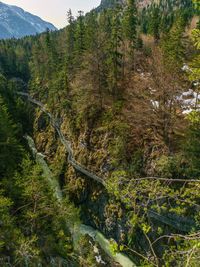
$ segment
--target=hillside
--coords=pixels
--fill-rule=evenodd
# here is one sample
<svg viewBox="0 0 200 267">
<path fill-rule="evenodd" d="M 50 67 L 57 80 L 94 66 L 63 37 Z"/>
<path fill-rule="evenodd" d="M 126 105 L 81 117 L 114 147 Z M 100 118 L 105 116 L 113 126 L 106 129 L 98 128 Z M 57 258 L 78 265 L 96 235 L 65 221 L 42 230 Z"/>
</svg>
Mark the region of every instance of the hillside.
<svg viewBox="0 0 200 267">
<path fill-rule="evenodd" d="M 125 0 L 101 0 L 100 7 L 99 5 L 98 9 L 101 10 L 105 8 L 109 8 L 112 7 L 117 4 L 121 4 L 124 5 L 128 2 Z M 153 3 L 155 1 L 153 0 L 137 0 L 136 2 L 139 8 L 144 8 Z"/>
<path fill-rule="evenodd" d="M 5 4 L 1 2 L 0 3 L 0 39 L 12 38 L 13 37 L 18 38 L 23 37 L 29 35 L 35 35 L 36 33 L 40 33 L 46 31 L 47 27 L 50 30 L 56 30 L 56 26 L 55 28 L 51 23 L 46 22 L 37 16 L 31 14 L 18 7 Z"/>
<path fill-rule="evenodd" d="M 135 3 L 137 6 L 139 10 L 148 8 L 148 7 L 157 5 L 161 7 L 161 8 L 165 7 L 166 8 L 175 8 L 173 9 L 179 8 L 182 6 L 187 6 L 191 4 L 191 0 L 136 0 Z M 108 8 L 112 8 L 117 5 L 127 6 L 128 0 L 101 0 L 100 6 L 96 9 L 98 10 L 102 10 Z"/>
<path fill-rule="evenodd" d="M 2 265 L 23 266 L 100 267 L 131 267 L 198 266 L 200 253 L 199 197 L 200 177 L 200 98 L 199 94 L 200 74 L 200 37 L 199 9 L 188 0 L 181 1 L 163 0 L 138 10 L 136 2 L 132 0 L 122 7 L 110 5 L 111 1 L 101 2 L 110 8 L 93 10 L 85 15 L 80 11 L 76 20 L 70 10 L 67 12 L 68 26 L 60 31 L 50 32 L 17 40 L 0 40 L 0 214 L 2 231 L 0 231 L 0 249 Z"/>
</svg>

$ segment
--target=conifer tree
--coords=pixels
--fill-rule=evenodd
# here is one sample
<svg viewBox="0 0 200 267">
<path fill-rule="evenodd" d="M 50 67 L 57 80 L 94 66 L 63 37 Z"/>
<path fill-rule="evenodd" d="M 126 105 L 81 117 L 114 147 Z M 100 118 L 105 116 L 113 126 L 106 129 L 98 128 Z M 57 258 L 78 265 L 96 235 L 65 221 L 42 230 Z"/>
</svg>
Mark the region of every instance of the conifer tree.
<svg viewBox="0 0 200 267">
<path fill-rule="evenodd" d="M 152 11 L 152 13 L 150 19 L 150 33 L 153 35 L 155 42 L 159 42 L 158 41 L 160 38 L 160 16 L 159 7 L 157 6 L 155 6 Z"/>
<path fill-rule="evenodd" d="M 178 68 L 180 69 L 183 62 L 184 54 L 184 48 L 183 35 L 185 27 L 184 26 L 184 21 L 182 17 L 183 16 L 179 16 L 174 23 L 173 27 L 172 28 L 169 33 L 166 34 L 163 41 L 162 46 L 165 56 L 165 61 L 169 68 L 174 68 L 172 69 Z"/>
<path fill-rule="evenodd" d="M 192 38 L 195 48 L 196 46 L 197 52 L 197 53 L 194 58 L 191 64 L 191 68 L 190 75 L 189 77 L 191 81 L 196 81 L 197 84 L 200 89 L 200 21 L 197 25 L 197 28 L 192 31 Z M 194 0 L 195 8 L 196 6 L 197 11 L 200 11 L 200 5 L 198 1 L 196 0 Z"/>
<path fill-rule="evenodd" d="M 20 161 L 22 152 L 22 149 L 17 139 L 17 127 L 13 122 L 11 119 L 10 115 L 6 106 L 2 98 L 0 96 L 0 163 L 1 161 L 0 168 L 0 176 L 7 174 L 17 167 L 17 163 L 21 162 Z"/>
<path fill-rule="evenodd" d="M 73 67 L 74 52 L 75 40 L 75 21 L 70 8 L 69 11 L 67 13 L 67 20 L 68 24 L 67 29 L 67 41 L 66 39 L 67 49 L 66 67 L 67 69 L 68 75 L 72 75 Z"/>
<path fill-rule="evenodd" d="M 92 92 L 88 93 L 94 98 L 93 104 L 102 109 L 103 103 L 103 91 L 105 91 L 105 79 L 106 81 L 105 72 L 106 74 L 105 67 L 106 51 L 105 45 L 107 40 L 106 38 L 106 34 L 102 32 L 101 24 L 99 22 L 98 18 L 98 14 L 95 10 L 86 16 L 86 45 L 87 49 L 86 58 L 87 74 L 90 78 L 92 86 Z"/>
<path fill-rule="evenodd" d="M 130 49 L 129 47 L 131 57 L 133 60 L 134 54 L 134 50 L 136 46 L 137 30 L 137 10 L 135 0 L 128 0 L 128 4 L 125 10 L 124 15 L 124 26 L 125 36 L 127 39 L 129 43 Z"/>
<path fill-rule="evenodd" d="M 108 79 L 109 87 L 110 91 L 115 99 L 120 97 L 121 92 L 120 91 L 120 83 L 122 82 L 123 76 L 123 55 L 121 49 L 123 40 L 122 37 L 122 26 L 121 11 L 120 7 L 116 7 L 113 13 L 112 22 L 112 27 L 111 36 L 109 44 L 109 49 L 108 64 L 109 70 Z"/>
<path fill-rule="evenodd" d="M 77 20 L 76 24 L 75 37 L 75 43 L 76 57 L 77 63 L 80 59 L 80 56 L 82 56 L 86 48 L 85 41 L 85 28 L 84 15 L 83 11 L 79 11 L 78 14 L 79 14 Z"/>
<path fill-rule="evenodd" d="M 98 36 L 99 32 L 98 27 L 99 27 L 97 19 L 97 13 L 95 11 L 91 11 L 90 14 L 87 15 L 86 20 L 86 48 L 90 50 L 95 49 L 98 44 Z"/>
</svg>

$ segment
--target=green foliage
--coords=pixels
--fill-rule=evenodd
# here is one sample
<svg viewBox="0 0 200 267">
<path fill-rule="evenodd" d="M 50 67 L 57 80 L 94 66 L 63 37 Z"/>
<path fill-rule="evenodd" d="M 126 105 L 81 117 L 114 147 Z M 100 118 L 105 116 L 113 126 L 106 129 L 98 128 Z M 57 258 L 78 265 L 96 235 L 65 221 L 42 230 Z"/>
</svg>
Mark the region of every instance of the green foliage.
<svg viewBox="0 0 200 267">
<path fill-rule="evenodd" d="M 113 240 L 111 240 L 110 243 L 110 248 L 112 252 L 114 255 L 119 252 L 119 248 L 117 242 Z"/>
<path fill-rule="evenodd" d="M 181 16 L 179 16 L 176 20 L 171 30 L 168 32 L 164 38 L 164 40 L 162 46 L 163 52 L 164 50 L 165 61 L 168 68 L 174 68 L 176 67 L 180 69 L 181 65 L 182 63 L 183 65 L 184 54 L 185 48 L 184 50 L 183 37 L 185 27 L 183 17 Z"/>
<path fill-rule="evenodd" d="M 19 143 L 17 139 L 17 133 L 18 129 L 11 119 L 6 106 L 2 98 L 0 98 L 0 151 L 0 163 L 1 161 L 0 174 L 2 176 L 7 173 L 11 170 L 15 169 L 17 165 L 20 161 L 22 154 L 22 148 Z"/>
<path fill-rule="evenodd" d="M 123 58 L 123 56 L 121 52 L 122 40 L 122 24 L 120 8 L 117 7 L 114 11 L 113 14 L 111 22 L 111 33 L 109 45 L 108 57 L 107 62 L 109 70 L 108 75 L 108 84 L 110 92 L 111 92 L 115 99 L 119 99 L 121 91 L 120 90 L 120 83 L 122 78 L 123 66 L 122 62 Z"/>
<path fill-rule="evenodd" d="M 0 183 L 0 215 L 1 221 L 0 240 L 1 266 L 6 266 L 10 264 L 18 266 L 27 266 L 46 265 L 50 264 L 51 257 L 57 262 L 72 261 L 73 247 L 71 234 L 69 229 L 78 219 L 78 215 L 76 210 L 66 197 L 58 203 L 53 190 L 45 179 L 40 167 L 29 159 L 26 154 L 22 139 L 23 132 L 21 123 L 14 124 L 13 119 L 17 122 L 23 119 L 26 108 L 14 94 L 14 90 L 19 90 L 19 84 L 13 80 L 9 82 L 2 76 L 0 79 L 0 93 L 4 97 L 0 97 L 0 174 L 1 178 Z"/>
<path fill-rule="evenodd" d="M 188 119 L 190 123 L 190 126 L 187 133 L 187 138 L 185 146 L 185 153 L 187 158 L 190 163 L 188 167 L 189 167 L 188 171 L 191 172 L 190 175 L 191 176 L 200 178 L 199 158 L 198 155 L 199 155 L 200 147 L 200 137 L 199 133 L 200 125 L 200 116 L 199 112 L 195 111 L 193 111 L 188 115 Z"/>
<path fill-rule="evenodd" d="M 141 226 L 142 230 L 145 234 L 148 234 L 150 232 L 151 228 L 152 227 L 147 224 L 143 223 Z"/>
<path fill-rule="evenodd" d="M 186 174 L 188 166 L 187 162 L 185 159 L 184 155 L 180 154 L 175 154 L 177 155 L 170 156 L 162 155 L 156 162 L 156 172 L 159 177 L 163 177 L 174 178 L 174 177 L 178 178 L 182 178 L 186 176 Z"/>
<path fill-rule="evenodd" d="M 13 263 L 16 262 L 21 266 L 28 264 L 32 266 L 35 264 L 43 264 L 48 263 L 45 258 L 51 255 L 62 259 L 70 260 L 73 249 L 71 236 L 67 225 L 72 225 L 77 219 L 77 214 L 74 208 L 66 198 L 59 202 L 55 197 L 54 193 L 42 175 L 42 172 L 40 167 L 32 163 L 29 159 L 25 159 L 22 164 L 21 171 L 14 176 L 10 182 L 12 185 L 12 190 L 8 194 L 13 201 L 5 198 L 1 198 L 1 210 L 3 213 L 2 218 L 4 218 L 3 226 L 7 228 L 4 233 L 8 233 L 7 240 L 4 237 L 0 239 L 4 241 L 1 245 L 4 252 L 13 257 Z M 7 242 L 11 242 L 12 238 L 14 243 L 13 251 L 7 251 L 6 253 Z M 11 217 L 9 208 L 12 204 L 14 212 L 14 216 Z M 9 183 L 3 183 L 5 190 L 9 190 Z M 10 226 L 11 222 L 14 225 Z M 15 222 L 17 217 L 17 223 Z"/>
<path fill-rule="evenodd" d="M 160 20 L 159 13 L 160 11 L 158 7 L 155 7 L 153 10 L 151 17 L 151 21 L 149 29 L 150 33 L 154 36 L 155 41 L 159 40 L 160 36 L 159 32 Z"/>
<path fill-rule="evenodd" d="M 139 150 L 138 150 L 136 151 L 135 151 L 131 159 L 131 161 L 129 167 L 129 172 L 133 174 L 131 175 L 138 175 L 143 173 L 143 168 L 144 162 L 143 155 L 143 151 Z"/>
<path fill-rule="evenodd" d="M 192 38 L 194 42 L 194 45 L 198 48 L 196 49 L 200 49 L 200 34 L 199 29 L 194 29 L 192 33 Z"/>
<path fill-rule="evenodd" d="M 189 50 L 184 44 L 185 28 L 194 13 L 190 0 L 179 1 L 167 0 L 154 3 L 147 8 L 138 12 L 134 0 L 130 0 L 125 8 L 117 6 L 113 9 L 105 10 L 100 13 L 93 11 L 85 16 L 80 12 L 76 21 L 69 10 L 68 15 L 68 27 L 58 32 L 47 32 L 38 36 L 0 42 L 0 140 L 0 173 L 1 177 L 0 210 L 2 232 L 0 229 L 0 250 L 6 267 L 6 256 L 11 257 L 13 266 L 49 266 L 51 259 L 58 266 L 76 266 L 78 260 L 80 266 L 95 266 L 96 262 L 86 239 L 81 241 L 79 254 L 81 258 L 74 260 L 74 249 L 69 225 L 77 221 L 77 212 L 67 198 L 59 202 L 39 166 L 26 157 L 22 137 L 25 132 L 30 131 L 27 115 L 34 117 L 32 113 L 14 93 L 18 91 L 24 91 L 28 88 L 35 98 L 47 104 L 50 111 L 59 118 L 64 118 L 63 128 L 71 127 L 68 133 L 73 140 L 73 146 L 78 149 L 77 154 L 82 153 L 78 148 L 78 137 L 88 135 L 85 139 L 96 139 L 94 147 L 87 146 L 84 150 L 96 164 L 95 151 L 103 153 L 99 164 L 108 159 L 114 169 L 106 181 L 106 186 L 109 196 L 114 196 L 113 204 L 108 207 L 108 217 L 118 212 L 119 201 L 127 212 L 127 217 L 119 219 L 127 231 L 128 247 L 142 254 L 141 266 L 151 266 L 157 264 L 154 249 L 158 255 L 160 265 L 181 266 L 188 262 L 188 266 L 195 266 L 199 253 L 199 236 L 194 240 L 178 238 L 168 242 L 161 237 L 175 232 L 184 233 L 184 220 L 191 219 L 196 228 L 199 224 L 199 187 L 189 183 L 182 184 L 148 178 L 139 180 L 141 176 L 155 176 L 173 179 L 200 179 L 199 111 L 194 111 L 184 120 L 181 111 L 172 104 L 180 93 L 176 91 L 177 76 L 172 82 L 160 69 L 155 74 L 153 67 L 162 68 L 163 60 L 152 51 L 158 49 L 157 43 L 160 39 L 165 66 L 169 71 L 170 78 L 177 73 L 181 75 L 180 67 L 187 57 L 193 57 L 190 67 L 190 81 L 199 82 L 199 29 L 193 30 L 192 37 L 196 51 Z M 169 108 L 171 116 L 182 118 L 179 122 L 185 126 L 182 137 L 184 145 L 180 146 L 181 141 L 175 139 L 176 131 L 180 126 L 170 128 L 171 121 L 166 120 Z M 142 49 L 142 41 L 138 24 L 144 33 L 153 35 L 156 43 Z M 169 126 L 173 142 L 167 152 L 163 133 Z M 159 103 L 164 103 L 161 109 L 153 109 L 149 103 L 154 94 Z M 112 248 L 114 253 L 126 249 L 126 244 L 119 245 L 113 241 Z M 76 186 L 86 190 L 81 178 L 77 180 Z M 59 173 L 65 162 L 60 162 L 54 169 Z M 64 153 L 57 160 L 66 158 Z M 139 74 L 141 68 L 145 76 Z M 138 235 L 142 242 L 137 243 Z M 135 67 L 130 72 L 130 65 Z M 146 104 L 148 109 L 143 114 Z M 187 250 L 183 256 L 180 252 Z M 182 84 L 188 86 L 184 80 Z M 140 91 L 143 85 L 144 91 Z"/>
<path fill-rule="evenodd" d="M 113 165 L 118 165 L 119 162 L 126 158 L 126 147 L 127 135 L 127 131 L 129 128 L 129 126 L 125 123 L 118 121 L 113 121 L 109 126 L 110 129 L 112 129 L 114 136 L 113 140 L 110 142 L 109 147 L 109 151 L 112 156 L 113 160 Z"/>
<path fill-rule="evenodd" d="M 187 238 L 183 241 L 178 238 L 178 237 L 176 238 L 178 245 L 178 251 L 184 251 L 184 252 L 181 256 L 181 253 L 176 253 L 173 251 L 174 247 L 171 248 L 171 250 L 167 251 L 164 258 L 167 263 L 166 267 L 171 266 L 172 266 L 174 262 L 176 262 L 176 266 L 180 267 L 186 264 L 189 266 L 193 267 L 197 267 L 199 265 L 198 260 L 199 254 L 200 256 L 199 242 L 198 238 L 196 239 L 190 240 L 190 238 L 187 239 Z"/>
<path fill-rule="evenodd" d="M 130 44 L 130 51 L 131 55 L 134 51 L 133 51 L 136 46 L 137 25 L 137 10 L 135 0 L 129 0 L 128 3 L 128 4 L 125 10 L 124 15 L 123 21 L 125 34 L 126 38 L 129 40 Z"/>
<path fill-rule="evenodd" d="M 193 0 L 193 4 L 194 3 L 196 9 L 199 10 L 200 10 L 200 4 L 198 0 Z"/>
<path fill-rule="evenodd" d="M 200 30 L 198 29 L 194 29 L 192 32 L 192 39 L 194 44 L 197 49 L 197 53 L 194 57 L 190 65 L 189 78 L 192 82 L 196 82 L 199 83 L 200 79 Z M 197 90 L 199 90 L 199 85 L 198 83 Z"/>
<path fill-rule="evenodd" d="M 147 33 L 152 35 L 157 42 L 162 34 L 164 34 L 168 33 L 172 27 L 179 16 L 183 17 L 184 25 L 186 25 L 193 15 L 195 11 L 194 10 L 193 5 L 191 0 L 183 0 L 185 1 L 180 0 L 176 1 L 172 0 L 162 0 L 160 1 L 151 3 L 149 6 L 144 8 L 141 13 L 140 21 L 141 29 L 143 33 L 147 34 Z"/>
<path fill-rule="evenodd" d="M 75 43 L 75 50 L 77 61 L 79 60 L 84 51 L 86 47 L 85 46 L 85 28 L 84 15 L 82 11 L 79 11 L 79 15 L 77 20 L 75 34 L 75 38 L 76 42 Z"/>
<path fill-rule="evenodd" d="M 189 157 L 190 165 L 190 170 L 193 175 L 197 177 L 200 177 L 199 161 L 199 157 L 198 157 L 200 145 L 199 140 L 200 117 L 199 111 L 197 110 L 193 110 L 187 117 L 187 118 L 189 122 L 189 128 L 187 138 L 187 144 L 185 147 L 186 152 Z M 196 85 L 195 90 L 199 93 L 200 71 L 200 52 L 199 54 L 200 46 L 200 34 L 199 29 L 195 29 L 192 33 L 192 39 L 194 44 L 197 49 L 197 53 L 194 57 L 190 65 L 189 76 L 190 81 L 195 82 L 197 86 Z"/>
</svg>

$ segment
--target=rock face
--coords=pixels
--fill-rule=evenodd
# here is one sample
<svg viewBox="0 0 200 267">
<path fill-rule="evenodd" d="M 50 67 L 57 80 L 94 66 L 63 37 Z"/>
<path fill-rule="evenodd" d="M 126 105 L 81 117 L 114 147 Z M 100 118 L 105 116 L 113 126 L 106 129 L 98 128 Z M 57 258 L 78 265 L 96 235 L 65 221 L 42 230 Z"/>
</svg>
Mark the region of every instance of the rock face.
<svg viewBox="0 0 200 267">
<path fill-rule="evenodd" d="M 117 4 L 125 4 L 126 0 L 101 0 L 101 2 L 98 8 L 96 9 L 99 11 L 100 11 L 107 8 L 111 8 Z"/>
<path fill-rule="evenodd" d="M 126 4 L 127 0 L 101 0 L 101 3 L 99 7 L 97 8 L 100 10 L 107 8 L 112 8 L 114 5 L 119 4 Z M 154 0 L 136 0 L 137 4 L 139 8 L 143 8 L 146 7 L 151 4 Z"/>
<path fill-rule="evenodd" d="M 29 35 L 32 35 L 46 31 L 47 27 L 50 30 L 56 30 L 56 27 L 52 24 L 42 20 L 40 17 L 31 14 L 16 6 L 13 6 L 5 4 L 1 2 L 0 3 L 0 39 L 12 38 L 13 37 L 18 38 Z"/>
</svg>

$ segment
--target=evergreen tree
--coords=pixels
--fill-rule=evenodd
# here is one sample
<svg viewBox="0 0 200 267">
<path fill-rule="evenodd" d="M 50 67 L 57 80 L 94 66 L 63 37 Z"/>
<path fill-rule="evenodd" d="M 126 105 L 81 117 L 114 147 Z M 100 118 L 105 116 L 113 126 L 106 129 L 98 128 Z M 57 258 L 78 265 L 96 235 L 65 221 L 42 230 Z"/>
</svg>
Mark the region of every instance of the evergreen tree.
<svg viewBox="0 0 200 267">
<path fill-rule="evenodd" d="M 95 11 L 91 11 L 86 17 L 86 38 L 85 36 L 86 42 L 86 48 L 90 50 L 91 51 L 96 48 L 96 47 L 98 44 L 98 37 L 99 33 L 98 26 L 99 28 L 98 21 L 98 15 Z"/>
<path fill-rule="evenodd" d="M 195 81 L 197 86 L 200 87 L 200 23 L 198 23 L 197 26 L 197 28 L 192 31 L 192 38 L 195 48 L 196 46 L 197 51 L 191 64 L 190 76 L 189 77 L 192 82 L 194 82 Z M 200 3 L 199 5 L 198 1 L 194 0 L 194 3 L 197 11 L 200 11 Z"/>
<path fill-rule="evenodd" d="M 150 29 L 150 33 L 153 35 L 155 42 L 159 42 L 158 41 L 160 38 L 160 12 L 159 7 L 155 6 L 152 11 L 152 13 L 150 19 L 150 23 L 149 21 L 150 25 L 149 27 Z"/>
<path fill-rule="evenodd" d="M 75 43 L 76 59 L 77 63 L 80 63 L 80 58 L 83 54 L 86 48 L 85 39 L 85 26 L 84 15 L 83 11 L 79 11 L 78 14 L 79 14 L 77 20 L 76 24 L 75 37 Z"/>
<path fill-rule="evenodd" d="M 200 149 L 200 115 L 198 111 L 192 111 L 187 117 L 187 118 L 189 122 L 189 126 L 186 137 L 186 143 L 184 144 L 184 148 L 185 156 L 187 159 L 188 163 L 187 174 L 192 178 L 197 177 L 195 178 L 199 178 L 200 174 L 200 161 L 199 157 Z"/>
<path fill-rule="evenodd" d="M 75 21 L 70 8 L 69 11 L 67 13 L 67 20 L 68 24 L 67 29 L 67 41 L 66 39 L 67 47 L 67 54 L 66 63 L 67 71 L 69 75 L 72 75 L 73 69 L 73 64 L 75 49 Z"/>
<path fill-rule="evenodd" d="M 86 63 L 87 75 L 89 75 L 92 85 L 93 91 L 88 94 L 92 94 L 93 102 L 98 108 L 102 109 L 103 103 L 103 93 L 105 92 L 106 82 L 106 68 L 105 64 L 106 56 L 106 48 L 105 46 L 107 38 L 107 34 L 102 34 L 102 29 L 100 24 L 98 19 L 98 15 L 95 11 L 91 11 L 86 17 L 86 45 L 87 49 L 86 58 Z"/>
<path fill-rule="evenodd" d="M 165 56 L 165 61 L 169 68 L 176 69 L 174 68 L 180 69 L 183 63 L 184 53 L 185 49 L 183 40 L 184 42 L 183 36 L 185 27 L 184 26 L 184 22 L 182 16 L 179 16 L 174 23 L 173 27 L 172 28 L 169 33 L 166 34 L 163 41 L 162 46 Z"/>
<path fill-rule="evenodd" d="M 22 149 L 17 139 L 17 127 L 13 122 L 8 112 L 8 110 L 2 98 L 0 96 L 0 164 L 0 176 L 4 176 L 6 173 L 8 176 L 8 173 L 13 171 L 17 166 L 18 163 L 20 162 L 22 153 Z"/>
<path fill-rule="evenodd" d="M 123 55 L 121 49 L 123 41 L 122 36 L 122 26 L 121 9 L 118 7 L 114 9 L 112 20 L 111 35 L 109 43 L 108 66 L 109 70 L 108 78 L 108 82 L 110 91 L 115 99 L 120 98 L 121 93 L 122 93 L 120 89 L 121 88 L 120 84 L 122 83 L 123 77 Z"/>
<path fill-rule="evenodd" d="M 134 50 L 136 47 L 137 29 L 137 10 L 135 0 L 128 0 L 128 4 L 124 12 L 124 26 L 125 36 L 127 39 L 129 43 L 130 49 L 130 55 L 133 60 L 134 54 Z"/>
</svg>

